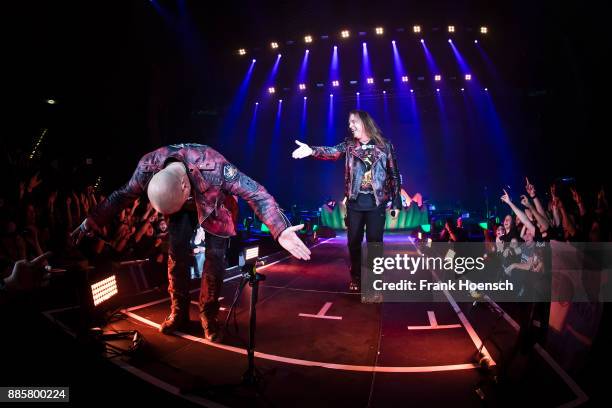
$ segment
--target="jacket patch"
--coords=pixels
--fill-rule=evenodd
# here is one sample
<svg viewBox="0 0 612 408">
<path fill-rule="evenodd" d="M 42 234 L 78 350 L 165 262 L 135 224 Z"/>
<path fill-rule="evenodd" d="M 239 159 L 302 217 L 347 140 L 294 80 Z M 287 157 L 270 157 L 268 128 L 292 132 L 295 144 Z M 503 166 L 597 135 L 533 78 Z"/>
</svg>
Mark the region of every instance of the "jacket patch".
<svg viewBox="0 0 612 408">
<path fill-rule="evenodd" d="M 223 166 L 223 175 L 226 181 L 230 182 L 234 181 L 237 178 L 238 174 L 238 169 L 233 165 L 228 163 Z"/>
</svg>

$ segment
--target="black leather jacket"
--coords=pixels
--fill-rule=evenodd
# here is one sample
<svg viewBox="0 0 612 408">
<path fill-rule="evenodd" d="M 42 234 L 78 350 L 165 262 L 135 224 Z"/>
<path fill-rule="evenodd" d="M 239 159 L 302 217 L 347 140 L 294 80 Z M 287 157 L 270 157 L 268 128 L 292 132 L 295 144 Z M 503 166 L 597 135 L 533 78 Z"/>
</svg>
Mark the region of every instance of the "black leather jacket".
<svg viewBox="0 0 612 408">
<path fill-rule="evenodd" d="M 372 185 L 377 206 L 391 201 L 393 209 L 401 209 L 400 178 L 393 145 L 386 140 L 383 145 L 375 145 L 373 154 L 374 158 L 372 165 Z M 350 200 L 357 198 L 363 176 L 366 170 L 366 165 L 361 159 L 356 150 L 361 148 L 357 141 L 348 140 L 332 147 L 324 146 L 316 146 L 312 147 L 314 158 L 322 160 L 336 160 L 343 156 L 345 157 L 345 196 Z"/>
</svg>

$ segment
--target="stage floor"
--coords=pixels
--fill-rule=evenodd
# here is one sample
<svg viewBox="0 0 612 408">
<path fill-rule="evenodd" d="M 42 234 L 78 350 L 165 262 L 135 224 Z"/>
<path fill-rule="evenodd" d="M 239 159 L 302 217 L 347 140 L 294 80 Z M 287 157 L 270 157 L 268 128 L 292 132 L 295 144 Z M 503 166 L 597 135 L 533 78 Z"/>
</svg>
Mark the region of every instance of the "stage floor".
<svg viewBox="0 0 612 408">
<path fill-rule="evenodd" d="M 195 403 L 207 406 L 241 407 L 246 406 L 313 407 L 330 406 L 383 407 L 401 404 L 420 406 L 425 405 L 481 406 L 483 396 L 491 406 L 577 406 L 587 399 L 579 387 L 538 344 L 529 358 L 520 356 L 509 365 L 507 386 L 495 385 L 491 374 L 479 369 L 474 358 L 483 338 L 487 337 L 498 316 L 492 303 L 482 302 L 474 309 L 472 304 L 457 304 L 450 296 L 447 303 L 402 303 L 362 304 L 360 295 L 347 292 L 346 237 L 340 236 L 322 241 L 312 247 L 312 260 L 306 263 L 283 255 L 258 270 L 268 278 L 261 283 L 257 311 L 256 365 L 263 378 L 261 393 L 257 395 L 250 389 L 231 386 L 238 383 L 247 366 L 245 346 L 248 339 L 248 312 L 250 287 L 245 288 L 236 313 L 238 331 L 232 323 L 221 344 L 205 342 L 198 320 L 197 287 L 192 292 L 191 329 L 171 336 L 162 335 L 156 330 L 169 311 L 169 299 L 164 297 L 123 310 L 124 317 L 109 324 L 104 330 L 137 330 L 145 337 L 146 345 L 139 355 L 111 359 L 116 364 L 148 382 Z M 516 338 L 518 326 L 509 313 L 504 315 L 483 352 L 491 357 L 494 366 L 491 371 L 499 369 Z M 239 271 L 235 268 L 227 270 L 220 318 L 224 320 L 240 279 Z M 47 311 L 47 316 L 71 333 L 74 309 Z M 389 239 L 408 241 L 406 235 L 392 234 Z"/>
</svg>

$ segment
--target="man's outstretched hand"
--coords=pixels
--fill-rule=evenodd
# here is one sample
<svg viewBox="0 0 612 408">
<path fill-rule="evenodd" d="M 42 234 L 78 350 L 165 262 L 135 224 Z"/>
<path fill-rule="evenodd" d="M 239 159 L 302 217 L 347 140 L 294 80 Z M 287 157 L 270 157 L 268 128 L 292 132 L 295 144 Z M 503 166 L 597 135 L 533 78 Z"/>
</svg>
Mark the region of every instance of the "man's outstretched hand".
<svg viewBox="0 0 612 408">
<path fill-rule="evenodd" d="M 296 234 L 296 232 L 302 229 L 304 225 L 300 223 L 300 225 L 293 226 L 286 229 L 282 232 L 278 239 L 279 244 L 296 258 L 305 260 L 309 260 L 311 252 L 306 246 L 299 238 Z"/>
<path fill-rule="evenodd" d="M 292 152 L 292 157 L 295 159 L 299 159 L 307 157 L 311 155 L 312 155 L 313 151 L 308 145 L 297 140 L 295 140 L 295 142 L 299 147 Z"/>
<path fill-rule="evenodd" d="M 78 245 L 85 235 L 86 236 L 91 237 L 95 234 L 100 234 L 101 232 L 100 228 L 97 225 L 90 217 L 87 217 L 71 234 L 71 241 L 74 246 Z"/>
</svg>

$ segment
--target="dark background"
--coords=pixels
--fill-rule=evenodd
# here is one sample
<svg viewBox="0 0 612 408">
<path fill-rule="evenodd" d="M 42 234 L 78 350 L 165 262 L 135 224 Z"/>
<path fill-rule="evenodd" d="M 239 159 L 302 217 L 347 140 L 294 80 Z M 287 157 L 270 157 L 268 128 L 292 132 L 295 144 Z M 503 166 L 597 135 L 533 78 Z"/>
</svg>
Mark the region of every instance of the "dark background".
<svg viewBox="0 0 612 408">
<path fill-rule="evenodd" d="M 410 194 L 418 191 L 438 206 L 482 209 L 486 196 L 496 206 L 503 186 L 510 186 L 517 200 L 526 174 L 541 190 L 557 176 L 575 176 L 582 187 L 595 187 L 609 179 L 607 168 L 606 104 L 597 102 L 597 95 L 606 95 L 605 60 L 611 55 L 603 14 L 591 7 L 530 2 L 303 2 L 283 1 L 261 2 L 143 1 L 115 2 L 26 2 L 6 6 L 3 15 L 6 104 L 2 140 L 2 151 L 29 151 L 43 128 L 50 129 L 41 146 L 41 163 L 54 163 L 42 173 L 48 184 L 66 184 L 67 177 L 80 184 L 91 184 L 102 174 L 104 191 L 112 191 L 127 180 L 141 155 L 159 146 L 175 142 L 198 142 L 213 146 L 272 192 L 285 209 L 292 205 L 315 206 L 328 196 L 341 199 L 343 166 L 339 163 L 293 162 L 289 157 L 298 128 L 291 116 L 284 116 L 277 141 L 273 143 L 275 107 L 261 106 L 256 148 L 246 151 L 246 132 L 253 104 L 263 89 L 263 81 L 275 56 L 267 47 L 270 41 L 296 40 L 296 45 L 286 48 L 281 66 L 297 67 L 303 54 L 302 36 L 306 33 L 333 35 L 346 26 L 354 33 L 382 25 L 388 30 L 405 26 L 407 37 L 413 24 L 442 29 L 424 34 L 444 74 L 457 68 L 439 58 L 445 37 L 445 27 L 452 23 L 459 29 L 487 25 L 491 31 L 484 46 L 494 63 L 499 80 L 490 93 L 506 143 L 503 149 L 479 122 L 468 122 L 458 94 L 444 95 L 452 143 L 446 143 L 434 96 L 427 95 L 428 83 L 417 97 L 422 137 L 426 139 L 426 159 L 414 157 L 414 124 L 395 113 L 401 97 L 389 95 L 391 115 L 385 116 L 381 97 L 365 103 L 398 149 L 399 163 Z M 330 133 L 326 123 L 327 89 L 317 96 L 314 90 L 309 95 L 309 120 L 304 139 L 313 144 L 342 140 L 346 135 L 346 112 L 355 105 L 348 91 L 335 106 L 334 128 Z M 232 101 L 252 56 L 262 65 L 254 76 L 251 93 L 229 131 L 226 123 Z M 351 68 L 350 47 L 358 52 L 360 40 L 354 39 L 351 46 L 343 46 L 340 62 L 343 75 L 358 76 L 360 67 Z M 309 81 L 326 80 L 329 58 L 312 59 Z M 378 78 L 392 72 L 391 59 L 370 57 Z M 405 65 L 411 72 L 427 74 L 422 61 L 409 62 L 410 49 L 402 53 Z M 279 81 L 295 88 L 295 69 L 280 70 Z M 465 57 L 483 81 L 494 82 L 469 54 Z M 297 92 L 288 92 L 284 115 L 300 110 L 289 105 Z M 457 42 L 466 45 L 473 36 L 457 33 Z M 241 60 L 234 52 L 242 46 L 251 53 Z M 371 54 L 377 53 L 377 43 L 369 36 Z M 45 104 L 47 98 L 57 99 L 56 105 Z M 93 165 L 85 165 L 85 158 L 93 158 Z"/>
</svg>

